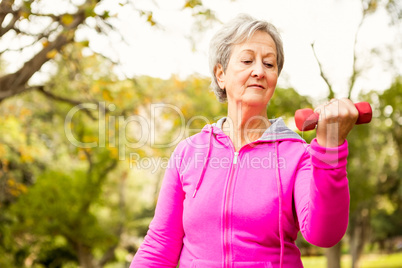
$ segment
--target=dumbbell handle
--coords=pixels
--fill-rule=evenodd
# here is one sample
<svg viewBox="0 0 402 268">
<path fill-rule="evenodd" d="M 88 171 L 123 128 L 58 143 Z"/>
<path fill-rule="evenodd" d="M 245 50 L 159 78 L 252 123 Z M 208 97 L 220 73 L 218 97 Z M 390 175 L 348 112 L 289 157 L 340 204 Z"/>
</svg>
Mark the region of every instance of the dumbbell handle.
<svg viewBox="0 0 402 268">
<path fill-rule="evenodd" d="M 295 112 L 295 120 L 297 128 L 301 131 L 306 131 L 311 130 L 315 128 L 318 122 L 319 114 L 315 113 L 312 109 L 307 108 L 305 109 L 300 109 Z M 371 122 L 372 117 L 372 110 L 370 104 L 367 102 L 354 103 L 359 113 L 359 116 L 355 124 L 363 124 Z"/>
</svg>

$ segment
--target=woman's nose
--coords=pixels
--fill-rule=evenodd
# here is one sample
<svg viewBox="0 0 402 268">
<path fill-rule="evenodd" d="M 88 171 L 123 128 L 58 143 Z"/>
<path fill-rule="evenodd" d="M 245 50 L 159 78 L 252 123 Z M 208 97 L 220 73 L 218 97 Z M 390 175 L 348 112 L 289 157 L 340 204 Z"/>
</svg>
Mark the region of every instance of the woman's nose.
<svg viewBox="0 0 402 268">
<path fill-rule="evenodd" d="M 259 78 L 263 78 L 265 74 L 264 69 L 264 65 L 261 63 L 256 63 L 253 65 L 252 76 L 252 77 Z"/>
</svg>

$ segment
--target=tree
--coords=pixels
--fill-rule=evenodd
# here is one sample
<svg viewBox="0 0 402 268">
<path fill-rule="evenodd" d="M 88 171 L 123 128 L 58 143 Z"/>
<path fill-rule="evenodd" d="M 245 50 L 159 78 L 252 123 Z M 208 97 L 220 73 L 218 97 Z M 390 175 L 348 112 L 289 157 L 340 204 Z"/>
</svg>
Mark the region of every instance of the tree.
<svg viewBox="0 0 402 268">
<path fill-rule="evenodd" d="M 351 218 L 349 230 L 351 245 L 353 267 L 359 267 L 359 263 L 365 244 L 370 241 L 370 235 L 372 240 L 384 245 L 385 240 L 399 235 L 402 224 L 398 215 L 402 204 L 400 191 L 401 183 L 400 175 L 401 153 L 401 124 L 398 113 L 394 112 L 401 103 L 400 93 L 402 88 L 399 77 L 390 88 L 382 93 L 373 91 L 361 96 L 362 99 L 371 100 L 374 111 L 377 116 L 370 125 L 362 126 L 356 129 L 349 138 L 351 146 L 350 160 L 348 171 L 350 178 L 350 186 L 353 193 L 351 205 Z"/>
<path fill-rule="evenodd" d="M 13 73 L 4 75 L 0 77 L 0 100 L 7 98 L 31 89 L 28 85 L 28 82 L 33 75 L 40 70 L 44 63 L 53 58 L 65 45 L 73 42 L 75 33 L 79 26 L 83 24 L 87 17 L 96 17 L 103 22 L 109 17 L 107 12 L 100 15 L 95 13 L 95 8 L 100 1 L 87 0 L 81 5 L 75 5 L 75 12 L 71 13 L 67 12 L 58 15 L 54 14 L 45 14 L 40 11 L 40 1 L 23 1 L 19 2 L 12 0 L 3 0 L 0 5 L 0 22 L 2 26 L 0 32 L 0 37 L 5 38 L 7 34 L 11 34 L 11 32 L 20 39 L 27 39 L 31 42 L 27 47 L 38 46 L 43 47 L 17 71 Z M 45 23 L 46 27 L 39 33 L 35 33 L 34 27 L 24 27 L 24 22 L 30 24 L 37 22 Z M 17 49 L 23 50 L 25 46 Z M 6 53 L 6 50 L 1 52 Z"/>
<path fill-rule="evenodd" d="M 114 259 L 114 249 L 118 246 L 124 223 L 120 217 L 113 218 L 108 221 L 100 221 L 96 208 L 108 208 L 103 203 L 102 194 L 111 172 L 117 173 L 118 156 L 111 147 L 81 148 L 73 146 L 65 133 L 67 127 L 77 140 L 87 142 L 96 141 L 98 124 L 92 113 L 77 113 L 68 125 L 63 124 L 72 104 L 46 102 L 47 96 L 38 92 L 31 92 L 16 99 L 11 98 L 3 102 L 2 133 L 10 133 L 0 138 L 0 145 L 6 153 L 1 156 L 2 163 L 0 181 L 6 185 L 2 189 L 3 197 L 0 204 L 2 211 L 1 226 L 4 231 L 0 237 L 0 250 L 6 258 L 1 265 L 7 267 L 21 266 L 28 261 L 58 267 L 64 262 L 77 262 L 83 267 L 101 267 Z M 57 74 L 44 86 L 44 90 L 51 87 L 62 95 L 67 93 L 71 86 L 86 82 L 70 80 L 71 70 L 61 61 Z M 107 77 L 102 77 L 102 72 L 98 70 L 98 79 L 80 72 L 74 74 L 91 81 L 93 87 L 111 80 Z M 80 58 L 80 66 L 87 64 L 96 66 L 94 56 L 88 59 Z M 102 256 L 95 258 L 94 253 L 95 248 L 102 252 Z M 71 49 L 69 53 L 70 57 L 77 57 L 77 52 Z M 80 95 L 77 91 L 69 97 L 73 99 Z M 125 208 L 118 205 L 117 213 Z M 88 95 L 91 100 L 96 99 L 95 95 Z M 90 89 L 87 94 L 94 92 Z"/>
<path fill-rule="evenodd" d="M 104 0 L 86 0 L 79 4 L 74 1 L 58 0 L 57 4 L 52 0 L 3 0 L 0 4 L 0 37 L 8 43 L 3 51 L 0 51 L 0 55 L 12 52 L 22 55 L 28 51 L 33 54 L 31 58 L 19 63 L 20 67 L 16 72 L 0 75 L 0 101 L 26 91 L 44 88 L 41 84 L 32 85 L 31 79 L 35 73 L 39 72 L 44 64 L 51 61 L 69 44 L 75 43 L 76 32 L 80 30 L 94 31 L 102 35 L 107 35 L 112 31 L 118 32 L 118 22 L 116 8 L 129 8 L 144 17 L 151 26 L 157 26 L 158 22 L 154 19 L 152 11 L 138 9 L 133 1 L 129 0 L 120 2 L 116 1 L 113 5 Z M 203 6 L 201 1 L 186 0 L 183 7 L 192 10 L 195 17 L 204 19 L 214 19 L 213 12 Z M 87 48 L 91 45 L 89 39 L 81 41 Z M 54 10 L 45 7 L 48 6 L 52 6 Z"/>
<path fill-rule="evenodd" d="M 109 174 L 117 170 L 116 149 L 112 146 L 95 150 L 71 147 L 71 144 L 60 142 L 62 120 L 71 106 L 93 104 L 112 118 L 126 115 L 139 108 L 136 104 L 148 103 L 140 92 L 134 94 L 130 91 L 137 89 L 135 81 L 118 82 L 116 78 L 87 76 L 88 72 L 99 75 L 103 71 L 95 68 L 100 67 L 108 73 L 114 63 L 110 60 L 99 65 L 99 58 L 94 54 L 89 65 L 87 58 L 83 64 L 82 50 L 92 47 L 89 40 L 76 41 L 76 32 L 81 30 L 94 31 L 105 36 L 111 31 L 116 31 L 117 17 L 104 0 L 70 1 L 58 1 L 59 6 L 54 7 L 55 1 L 37 0 L 3 0 L 0 4 L 0 37 L 6 48 L 0 52 L 0 56 L 17 52 L 22 58 L 28 50 L 32 56 L 24 62 L 16 62 L 18 70 L 12 73 L 6 73 L 0 68 L 0 101 L 6 116 L 2 119 L 2 133 L 10 133 L 0 138 L 0 152 L 2 152 L 0 164 L 0 206 L 4 212 L 0 217 L 0 254 L 6 256 L 0 260 L 0 265 L 20 265 L 29 258 L 47 264 L 52 253 L 63 252 L 70 256 L 65 261 L 70 260 L 78 262 L 84 267 L 100 266 L 114 259 L 114 251 L 119 242 L 119 237 L 124 230 L 122 219 L 115 223 L 115 233 L 100 237 L 109 237 L 101 247 L 104 256 L 100 259 L 95 257 L 93 251 L 100 247 L 92 245 L 95 237 L 78 235 L 87 224 L 95 223 L 97 214 L 89 210 L 98 204 Z M 14 208 L 30 204 L 41 208 L 41 203 L 34 202 L 39 195 L 46 201 L 46 189 L 58 189 L 62 184 L 53 184 L 48 182 L 52 176 L 73 182 L 82 180 L 85 186 L 72 187 L 77 191 L 81 188 L 91 189 L 86 199 L 78 200 L 81 214 L 87 212 L 88 218 L 65 220 L 57 217 L 55 225 L 67 224 L 67 231 L 75 223 L 82 227 L 74 233 L 55 231 L 55 238 L 47 238 L 43 230 L 52 229 L 48 226 L 35 226 L 33 234 L 29 233 L 32 222 L 41 222 L 38 216 L 49 215 L 50 209 L 34 215 L 27 210 Z M 100 123 L 102 115 L 84 107 L 78 117 L 72 121 L 73 132 L 81 139 L 87 142 L 96 142 L 96 129 Z M 75 159 L 81 158 L 71 171 L 74 176 L 58 169 L 51 169 L 48 174 L 43 172 L 50 167 L 41 159 L 54 160 L 53 164 L 61 159 Z M 213 12 L 203 6 L 201 1 L 185 1 L 183 8 L 191 9 L 196 19 L 213 19 Z M 118 4 L 116 0 L 115 5 L 131 9 L 142 16 L 152 26 L 159 26 L 151 11 L 138 9 L 131 0 Z M 57 72 L 45 82 L 31 82 L 34 76 L 47 63 L 51 63 Z M 114 204 L 124 221 L 124 191 L 120 191 L 118 206 Z M 41 249 L 37 252 L 31 252 L 32 248 L 21 237 L 28 236 L 37 239 L 34 244 Z M 141 217 L 148 217 L 152 210 L 141 207 L 134 215 Z M 19 244 L 13 245 L 13 233 L 21 238 Z M 66 206 L 73 200 L 71 195 L 65 195 Z M 60 206 L 52 197 L 47 204 Z M 117 108 L 114 114 L 108 108 L 111 103 Z M 54 241 L 61 237 L 63 241 L 62 246 Z M 117 140 L 117 148 L 122 143 L 119 138 L 111 137 Z M 45 155 L 36 155 L 37 150 L 43 151 Z M 111 126 L 112 122 L 103 118 L 105 123 Z M 65 207 L 61 206 L 56 210 L 66 211 Z M 47 5 L 53 6 L 54 10 L 46 9 Z M 18 95 L 21 99 L 19 101 L 12 98 Z M 115 134 L 115 129 L 111 129 L 111 136 Z M 33 89 L 41 94 L 32 94 Z M 141 228 L 143 224 L 136 223 L 137 227 Z M 124 179 L 117 184 L 124 185 Z"/>
<path fill-rule="evenodd" d="M 402 87 L 401 78 L 397 78 L 393 85 L 387 90 L 380 94 L 375 92 L 369 93 L 369 96 L 379 101 L 378 111 L 379 115 L 376 129 L 372 134 L 376 141 L 374 150 L 379 151 L 379 156 L 377 160 L 379 162 L 377 170 L 373 171 L 375 175 L 374 185 L 376 200 L 373 205 L 374 208 L 371 214 L 370 220 L 372 233 L 371 242 L 379 244 L 381 250 L 391 252 L 396 249 L 394 244 L 390 242 L 394 237 L 402 236 L 402 222 L 400 217 L 402 210 L 402 197 L 401 193 L 402 183 L 400 174 L 402 174 L 401 166 L 402 140 L 401 121 L 398 109 L 402 103 L 402 99 L 400 96 L 402 92 Z"/>
<path fill-rule="evenodd" d="M 143 237 L 153 213 L 154 203 L 146 204 L 138 198 L 139 187 L 134 188 L 127 178 L 134 179 L 127 167 L 130 163 L 129 154 L 134 153 L 147 158 L 167 157 L 173 147 L 160 149 L 152 145 L 149 140 L 138 148 L 129 148 L 128 143 L 135 144 L 137 137 L 134 133 L 121 134 L 129 129 L 144 133 L 142 128 L 134 129 L 125 123 L 128 118 L 135 116 L 146 118 L 149 123 L 150 105 L 157 103 L 175 104 L 183 113 L 182 119 L 175 110 L 163 110 L 163 117 L 156 119 L 157 133 L 166 133 L 156 141 L 169 143 L 176 135 L 182 121 L 186 122 L 203 107 L 210 107 L 205 118 L 219 115 L 226 107 L 217 105 L 213 92 L 208 92 L 209 79 L 194 76 L 183 82 L 175 77 L 167 80 L 144 77 L 121 81 L 109 73 L 111 63 L 96 55 L 84 57 L 81 52 L 82 43 L 64 47 L 67 62 L 62 58 L 57 61 L 57 72 L 40 90 L 27 92 L 15 98 L 8 98 L 1 104 L 0 131 L 5 134 L 0 139 L 1 160 L 0 181 L 3 185 L 0 203 L 2 214 L 0 218 L 0 252 L 2 256 L 0 265 L 6 267 L 20 266 L 27 263 L 59 266 L 68 263 L 76 263 L 83 267 L 101 267 L 115 261 L 117 248 L 134 254 L 136 248 L 126 237 Z M 151 184 L 155 202 L 159 183 Z M 95 142 L 96 146 L 75 145 L 77 140 L 87 144 Z M 140 176 L 137 183 L 154 182 Z M 202 122 L 191 121 L 194 127 Z M 75 108 L 82 108 L 71 115 Z M 128 207 L 126 203 L 135 205 Z M 56 96 L 51 91 L 58 92 Z M 160 180 L 161 174 L 156 174 Z"/>
<path fill-rule="evenodd" d="M 356 141 L 357 139 L 364 140 L 369 143 L 366 133 L 368 130 L 369 126 L 361 126 L 354 130 L 348 138 L 354 141 L 353 149 L 351 149 L 351 154 L 349 158 L 352 158 L 352 163 L 358 167 L 358 174 L 349 173 L 351 193 L 351 207 L 349 227 L 348 232 L 350 235 L 350 243 L 352 258 L 352 267 L 358 267 L 358 261 L 362 253 L 370 225 L 370 202 L 365 198 L 374 192 L 373 184 L 367 184 L 353 180 L 365 172 L 370 172 L 372 166 L 367 165 L 367 156 L 376 152 L 366 150 L 364 143 Z M 360 55 L 357 46 L 359 33 L 366 19 L 376 12 L 381 7 L 385 7 L 391 18 L 390 24 L 398 25 L 400 21 L 400 13 L 401 1 L 392 1 L 362 0 L 362 13 L 360 22 L 357 27 L 353 48 L 352 72 L 349 78 L 349 83 L 347 91 L 347 97 L 351 98 L 353 91 L 357 89 L 356 82 L 364 73 L 366 67 L 359 64 Z M 341 246 L 341 242 L 326 251 L 328 268 L 340 268 Z M 337 92 L 333 90 L 332 84 L 329 75 L 322 69 L 322 64 L 315 53 L 314 42 L 311 47 L 317 60 L 321 76 L 329 88 L 328 99 L 335 97 Z M 354 166 L 350 165 L 350 169 L 354 170 Z M 354 145 L 359 145 L 360 147 Z"/>
</svg>

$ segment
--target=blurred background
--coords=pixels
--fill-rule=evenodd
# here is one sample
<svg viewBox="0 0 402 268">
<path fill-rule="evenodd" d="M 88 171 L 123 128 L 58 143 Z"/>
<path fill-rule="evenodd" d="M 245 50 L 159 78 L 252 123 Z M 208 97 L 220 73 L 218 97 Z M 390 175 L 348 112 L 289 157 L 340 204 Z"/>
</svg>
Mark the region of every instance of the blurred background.
<svg viewBox="0 0 402 268">
<path fill-rule="evenodd" d="M 312 107 L 333 97 L 348 97 L 355 101 L 369 101 L 374 109 L 371 124 L 356 126 L 349 137 L 350 152 L 348 164 L 351 198 L 349 227 L 343 240 L 333 248 L 323 249 L 312 246 L 301 237 L 296 241 L 302 252 L 304 267 L 402 267 L 402 170 L 401 166 L 402 126 L 402 0 L 327 0 L 321 1 L 203 0 L 0 0 L 0 267 L 58 267 L 109 268 L 128 267 L 146 232 L 153 215 L 161 182 L 170 154 L 179 141 L 198 132 L 205 124 L 215 122 L 226 114 L 227 106 L 218 102 L 209 88 L 208 45 L 213 33 L 225 22 L 242 12 L 272 22 L 282 34 L 285 51 L 285 65 L 274 96 L 267 110 L 269 118 L 282 116 L 291 128 L 295 129 L 293 116 L 296 109 Z M 313 132 L 299 133 L 309 142 L 314 136 Z"/>
</svg>

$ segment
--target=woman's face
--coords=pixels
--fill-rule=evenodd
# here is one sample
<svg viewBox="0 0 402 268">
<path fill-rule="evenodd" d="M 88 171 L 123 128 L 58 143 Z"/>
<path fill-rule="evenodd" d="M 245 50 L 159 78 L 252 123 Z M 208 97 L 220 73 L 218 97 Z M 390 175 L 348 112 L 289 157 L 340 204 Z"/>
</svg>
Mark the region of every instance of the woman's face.
<svg viewBox="0 0 402 268">
<path fill-rule="evenodd" d="M 249 106 L 262 106 L 266 107 L 274 92 L 276 85 L 278 76 L 277 55 L 275 42 L 269 34 L 258 30 L 248 41 L 233 46 L 231 56 L 226 71 L 219 65 L 215 73 L 220 87 L 226 90 L 229 105 L 231 104 L 245 104 Z"/>
</svg>

